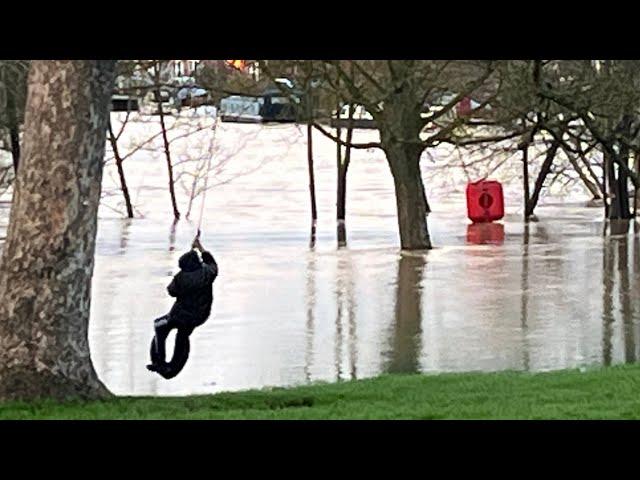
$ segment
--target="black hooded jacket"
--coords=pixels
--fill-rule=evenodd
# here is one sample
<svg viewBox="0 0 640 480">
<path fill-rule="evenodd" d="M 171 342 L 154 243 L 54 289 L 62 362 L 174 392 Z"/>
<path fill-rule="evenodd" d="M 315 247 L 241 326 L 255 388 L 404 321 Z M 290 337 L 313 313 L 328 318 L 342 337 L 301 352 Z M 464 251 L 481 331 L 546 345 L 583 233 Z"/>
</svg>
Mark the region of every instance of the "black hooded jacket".
<svg viewBox="0 0 640 480">
<path fill-rule="evenodd" d="M 194 249 L 179 257 L 180 272 L 176 274 L 167 288 L 169 295 L 177 298 L 170 312 L 170 316 L 179 324 L 189 327 L 196 327 L 205 322 L 210 314 L 213 298 L 212 285 L 218 274 L 218 267 L 212 255 L 206 251 L 202 251 L 202 262 Z"/>
</svg>

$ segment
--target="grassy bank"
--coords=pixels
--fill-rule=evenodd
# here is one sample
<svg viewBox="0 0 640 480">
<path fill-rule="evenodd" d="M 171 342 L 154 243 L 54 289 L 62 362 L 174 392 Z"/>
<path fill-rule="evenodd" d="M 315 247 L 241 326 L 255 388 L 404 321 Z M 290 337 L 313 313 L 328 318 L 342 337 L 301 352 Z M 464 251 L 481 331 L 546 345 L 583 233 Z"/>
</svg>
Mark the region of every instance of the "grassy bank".
<svg viewBox="0 0 640 480">
<path fill-rule="evenodd" d="M 262 391 L 251 391 L 201 396 L 161 398 L 141 397 L 119 397 L 107 401 L 59 403 L 49 402 L 0 404 L 0 419 L 621 419 L 640 418 L 640 366 L 632 365 L 589 370 L 582 372 L 575 370 L 534 374 L 509 372 L 488 374 L 478 373 L 431 375 L 389 375 L 367 380 Z"/>
</svg>

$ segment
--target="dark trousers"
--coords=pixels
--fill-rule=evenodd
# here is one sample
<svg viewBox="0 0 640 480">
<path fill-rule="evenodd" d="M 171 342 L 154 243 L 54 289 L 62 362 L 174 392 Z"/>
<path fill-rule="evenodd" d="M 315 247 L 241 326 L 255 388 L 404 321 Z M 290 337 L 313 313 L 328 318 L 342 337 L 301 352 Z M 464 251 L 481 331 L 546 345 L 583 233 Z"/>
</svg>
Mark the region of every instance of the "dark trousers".
<svg viewBox="0 0 640 480">
<path fill-rule="evenodd" d="M 155 336 L 151 343 L 151 347 L 150 351 L 152 364 L 157 367 L 156 372 L 166 379 L 174 378 L 184 367 L 188 359 L 190 347 L 189 337 L 194 328 L 180 325 L 173 321 L 169 315 L 158 318 L 154 322 Z M 175 344 L 173 355 L 170 361 L 166 363 L 166 340 L 169 333 L 173 328 L 177 329 Z"/>
</svg>

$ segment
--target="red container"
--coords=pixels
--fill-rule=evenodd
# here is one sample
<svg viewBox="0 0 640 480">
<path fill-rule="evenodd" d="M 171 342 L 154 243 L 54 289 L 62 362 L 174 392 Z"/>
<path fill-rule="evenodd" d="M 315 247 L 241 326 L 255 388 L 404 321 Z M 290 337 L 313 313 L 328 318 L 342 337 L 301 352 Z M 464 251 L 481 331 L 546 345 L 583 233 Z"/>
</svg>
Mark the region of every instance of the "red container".
<svg viewBox="0 0 640 480">
<path fill-rule="evenodd" d="M 502 186 L 499 182 L 488 180 L 481 180 L 474 183 L 468 183 L 466 191 L 467 200 L 468 218 L 475 223 L 482 223 L 495 221 L 504 217 L 504 203 Z"/>
<path fill-rule="evenodd" d="M 458 116 L 466 116 L 470 115 L 472 109 L 471 108 L 471 101 L 470 97 L 465 97 L 456 105 L 456 109 Z"/>
</svg>

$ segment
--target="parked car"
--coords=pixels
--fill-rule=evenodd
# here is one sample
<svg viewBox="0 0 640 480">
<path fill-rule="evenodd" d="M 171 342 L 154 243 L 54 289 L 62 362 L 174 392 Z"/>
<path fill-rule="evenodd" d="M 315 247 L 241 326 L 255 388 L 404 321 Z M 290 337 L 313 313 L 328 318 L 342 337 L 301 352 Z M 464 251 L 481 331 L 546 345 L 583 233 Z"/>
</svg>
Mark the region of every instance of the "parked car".
<svg viewBox="0 0 640 480">
<path fill-rule="evenodd" d="M 222 99 L 220 103 L 219 113 L 221 121 L 226 122 L 253 123 L 258 123 L 262 122 L 261 110 L 264 103 L 264 99 L 260 97 L 238 96 L 234 95 Z"/>
<path fill-rule="evenodd" d="M 176 96 L 179 106 L 190 106 L 192 107 L 209 104 L 210 102 L 210 96 L 208 91 L 196 85 L 184 86 L 177 91 Z"/>
<path fill-rule="evenodd" d="M 277 78 L 273 86 L 265 90 L 262 96 L 263 102 L 261 111 L 262 121 L 266 123 L 274 122 L 283 123 L 294 123 L 300 118 L 299 113 L 299 107 L 301 103 L 302 92 L 296 89 L 291 81 L 285 78 Z"/>
<path fill-rule="evenodd" d="M 139 103 L 138 98 L 128 95 L 124 95 L 114 94 L 111 98 L 111 111 L 116 112 L 139 111 Z"/>
</svg>

